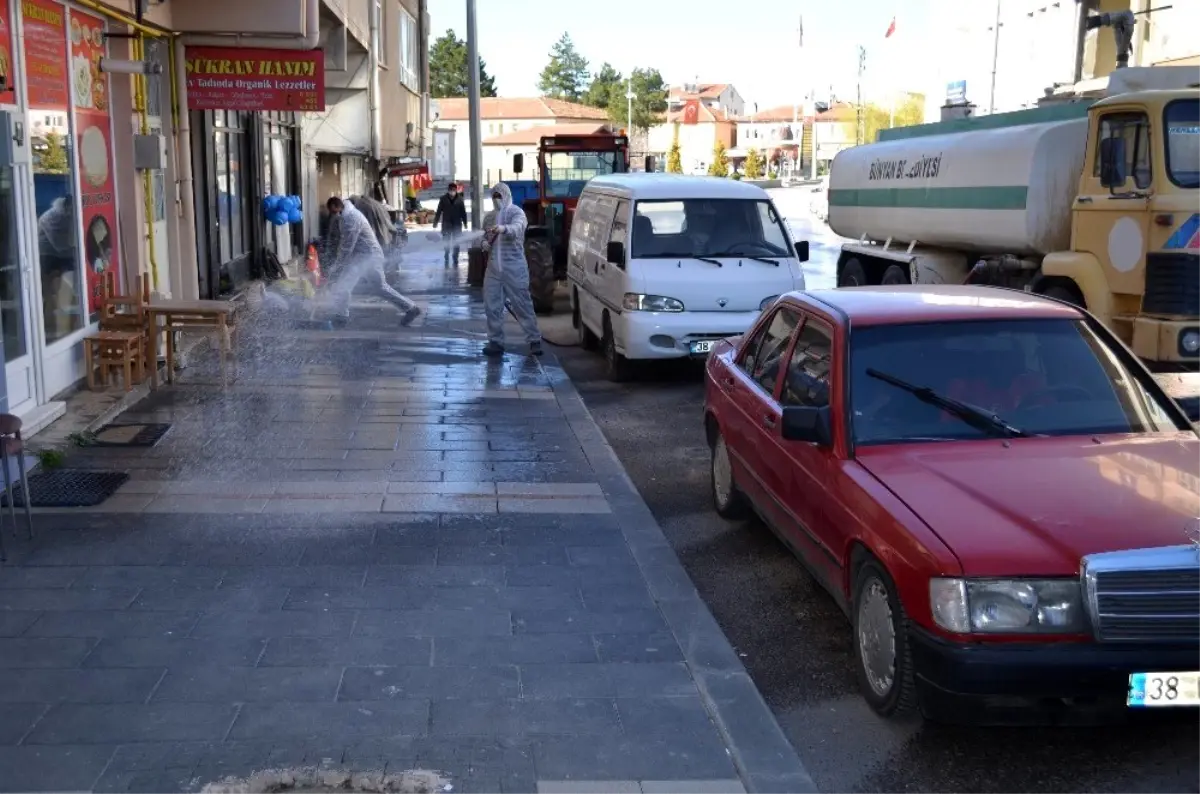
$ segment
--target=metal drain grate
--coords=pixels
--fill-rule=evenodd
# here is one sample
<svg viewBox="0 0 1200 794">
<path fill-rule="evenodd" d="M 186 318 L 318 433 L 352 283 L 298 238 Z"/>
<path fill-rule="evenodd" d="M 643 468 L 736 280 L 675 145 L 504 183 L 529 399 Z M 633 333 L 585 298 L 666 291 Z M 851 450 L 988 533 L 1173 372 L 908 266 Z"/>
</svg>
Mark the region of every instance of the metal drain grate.
<svg viewBox="0 0 1200 794">
<path fill-rule="evenodd" d="M 171 423 L 131 423 L 129 424 L 110 424 L 95 433 L 92 445 L 102 447 L 152 447 L 171 429 Z"/>
<path fill-rule="evenodd" d="M 89 507 L 99 505 L 115 493 L 130 478 L 127 472 L 98 472 L 60 469 L 29 475 L 30 507 Z M 12 502 L 19 507 L 25 506 L 25 496 L 19 482 L 13 485 Z M 5 494 L 0 504 L 7 506 L 10 502 L 9 494 Z"/>
</svg>

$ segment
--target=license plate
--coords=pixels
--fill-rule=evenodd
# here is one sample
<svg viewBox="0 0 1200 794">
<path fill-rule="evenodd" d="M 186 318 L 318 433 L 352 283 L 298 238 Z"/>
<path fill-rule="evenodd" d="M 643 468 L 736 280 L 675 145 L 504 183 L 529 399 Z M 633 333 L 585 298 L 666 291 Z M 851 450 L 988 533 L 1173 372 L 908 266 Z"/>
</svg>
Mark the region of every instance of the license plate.
<svg viewBox="0 0 1200 794">
<path fill-rule="evenodd" d="M 704 340 L 691 343 L 690 350 L 692 354 L 703 354 L 711 352 L 715 342 L 711 340 Z"/>
<path fill-rule="evenodd" d="M 1200 672 L 1157 672 L 1155 673 L 1135 673 L 1130 675 L 1127 705 L 1132 708 L 1182 706 L 1193 706 L 1200 705 Z"/>
</svg>

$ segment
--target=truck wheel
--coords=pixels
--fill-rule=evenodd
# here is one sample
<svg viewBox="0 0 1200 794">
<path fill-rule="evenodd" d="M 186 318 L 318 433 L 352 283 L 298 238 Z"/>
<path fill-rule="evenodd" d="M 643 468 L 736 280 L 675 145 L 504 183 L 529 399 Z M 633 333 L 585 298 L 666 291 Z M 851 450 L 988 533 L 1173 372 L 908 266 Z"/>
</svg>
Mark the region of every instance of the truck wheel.
<svg viewBox="0 0 1200 794">
<path fill-rule="evenodd" d="M 908 274 L 904 268 L 898 265 L 891 265 L 885 270 L 881 280 L 881 285 L 898 285 L 910 283 Z"/>
<path fill-rule="evenodd" d="M 843 263 L 838 275 L 838 287 L 867 286 L 869 282 L 865 269 L 857 258 L 850 258 Z"/>
<path fill-rule="evenodd" d="M 853 645 L 856 671 L 863 697 L 874 711 L 884 717 L 900 717 L 912 712 L 917 704 L 907 627 L 908 621 L 891 578 L 877 561 L 870 559 L 862 565 L 855 574 L 853 608 Z"/>
<path fill-rule="evenodd" d="M 535 311 L 539 314 L 551 314 L 554 306 L 554 294 L 556 283 L 554 276 L 554 270 L 552 250 L 547 240 L 539 238 L 525 240 L 525 252 L 530 274 L 530 292 Z"/>
</svg>

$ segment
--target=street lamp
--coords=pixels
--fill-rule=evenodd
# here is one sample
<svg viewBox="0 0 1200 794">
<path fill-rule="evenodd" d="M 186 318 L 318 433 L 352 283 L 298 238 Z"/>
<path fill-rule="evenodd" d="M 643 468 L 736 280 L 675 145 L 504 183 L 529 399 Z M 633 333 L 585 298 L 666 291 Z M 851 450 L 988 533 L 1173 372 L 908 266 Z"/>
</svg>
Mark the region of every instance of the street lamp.
<svg viewBox="0 0 1200 794">
<path fill-rule="evenodd" d="M 482 225 L 482 162 L 480 81 L 476 17 L 476 0 L 466 0 L 466 29 L 469 85 L 468 96 L 471 192 L 471 217 L 472 229 L 480 229 Z"/>
<path fill-rule="evenodd" d="M 636 96 L 632 88 L 632 81 L 630 77 L 627 82 L 627 92 L 625 96 L 627 100 L 627 134 L 632 134 L 632 103 Z"/>
</svg>

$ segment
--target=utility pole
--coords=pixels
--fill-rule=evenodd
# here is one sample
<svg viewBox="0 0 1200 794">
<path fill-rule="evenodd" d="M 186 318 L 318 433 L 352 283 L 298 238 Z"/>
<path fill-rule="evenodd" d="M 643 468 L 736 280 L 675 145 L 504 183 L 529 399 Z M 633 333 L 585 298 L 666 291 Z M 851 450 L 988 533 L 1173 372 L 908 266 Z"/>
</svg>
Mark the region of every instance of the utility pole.
<svg viewBox="0 0 1200 794">
<path fill-rule="evenodd" d="M 482 226 L 482 199 L 483 195 L 480 81 L 476 15 L 476 0 L 466 0 L 466 29 L 469 83 L 468 96 L 471 191 L 471 218 L 472 228 L 478 231 Z"/>
<path fill-rule="evenodd" d="M 632 117 L 632 102 L 636 95 L 633 91 L 632 86 L 632 78 L 627 78 L 627 92 L 625 96 L 627 100 L 627 134 L 631 136 L 633 132 Z"/>
<path fill-rule="evenodd" d="M 998 56 L 1001 19 L 1001 6 L 1002 0 L 996 0 L 996 11 L 994 32 L 993 55 L 989 109 L 989 114 L 995 113 L 995 99 L 997 79 Z"/>
<path fill-rule="evenodd" d="M 856 106 L 856 145 L 863 145 L 865 137 L 865 111 L 863 103 L 862 86 L 866 63 L 866 48 L 860 45 L 858 59 L 857 99 Z"/>
</svg>

